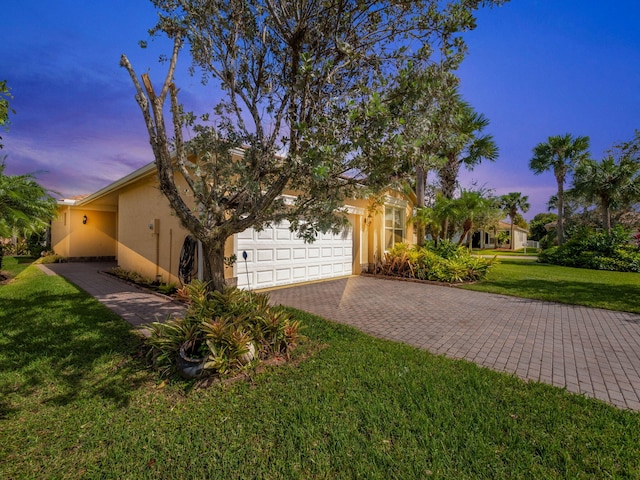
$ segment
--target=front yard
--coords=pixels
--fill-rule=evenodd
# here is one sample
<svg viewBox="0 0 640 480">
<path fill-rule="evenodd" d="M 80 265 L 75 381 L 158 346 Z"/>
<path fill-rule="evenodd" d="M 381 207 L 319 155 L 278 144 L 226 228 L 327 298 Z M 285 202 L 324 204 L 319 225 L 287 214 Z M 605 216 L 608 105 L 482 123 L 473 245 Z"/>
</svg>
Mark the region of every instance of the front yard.
<svg viewBox="0 0 640 480">
<path fill-rule="evenodd" d="M 567 267 L 533 262 L 526 260 L 501 259 L 499 263 L 493 266 L 485 280 L 461 287 L 467 289 L 577 305 L 621 311 L 640 313 L 640 274 L 631 272 L 616 272 Z"/>
<path fill-rule="evenodd" d="M 0 477 L 7 478 L 409 478 L 595 478 L 640 476 L 640 415 L 546 385 L 523 382 L 514 377 L 486 370 L 464 361 L 453 361 L 401 344 L 375 339 L 355 330 L 298 312 L 294 314 L 305 323 L 308 342 L 299 353 L 298 361 L 252 375 L 247 379 L 196 391 L 188 381 L 160 382 L 139 356 L 140 342 L 125 322 L 62 278 L 45 276 L 34 267 L 28 267 L 14 282 L 0 287 Z"/>
</svg>

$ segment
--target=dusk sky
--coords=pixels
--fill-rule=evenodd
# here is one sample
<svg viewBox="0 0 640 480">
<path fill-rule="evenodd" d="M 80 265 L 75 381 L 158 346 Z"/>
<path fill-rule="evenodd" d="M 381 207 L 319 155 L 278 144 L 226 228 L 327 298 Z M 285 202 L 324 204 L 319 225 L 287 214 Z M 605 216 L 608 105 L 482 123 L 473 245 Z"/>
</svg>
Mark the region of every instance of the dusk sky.
<svg viewBox="0 0 640 480">
<path fill-rule="evenodd" d="M 478 28 L 466 36 L 470 52 L 460 71 L 463 97 L 492 122 L 486 132 L 493 134 L 501 152 L 498 161 L 485 163 L 461 177 L 462 186 L 469 187 L 474 180 L 499 195 L 516 191 L 529 196 L 531 207 L 526 219 L 546 210 L 546 201 L 557 189 L 552 173 L 535 176 L 527 169 L 533 147 L 553 135 L 569 133 L 591 137 L 591 154 L 599 160 L 613 144 L 632 139 L 635 128 L 640 130 L 640 1 L 552 0 L 513 0 L 502 7 L 482 10 L 478 15 Z M 1 133 L 5 146 L 0 155 L 7 155 L 7 175 L 38 171 L 39 183 L 65 197 L 93 192 L 153 160 L 142 116 L 134 98 L 133 87 L 126 71 L 118 65 L 121 53 L 126 53 L 139 75 L 147 70 L 158 84 L 164 71 L 157 61 L 159 53 L 171 53 L 168 43 L 155 40 L 146 51 L 139 48 L 138 41 L 147 39 L 147 30 L 154 25 L 156 16 L 152 3 L 144 0 L 114 0 L 97 2 L 18 0 L 4 3 L 0 20 L 1 80 L 6 79 L 13 96 L 10 131 Z M 186 107 L 202 112 L 210 110 L 217 100 L 184 71 L 188 65 L 185 54 L 176 80 Z"/>
</svg>

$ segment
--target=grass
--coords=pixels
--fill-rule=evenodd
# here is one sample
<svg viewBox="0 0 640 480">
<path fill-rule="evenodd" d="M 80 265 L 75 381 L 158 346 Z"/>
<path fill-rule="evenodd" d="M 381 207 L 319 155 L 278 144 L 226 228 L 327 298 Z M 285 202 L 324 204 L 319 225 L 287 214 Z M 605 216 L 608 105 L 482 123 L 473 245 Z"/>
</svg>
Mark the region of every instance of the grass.
<svg viewBox="0 0 640 480">
<path fill-rule="evenodd" d="M 524 261 L 501 259 L 499 264 L 492 267 L 486 279 L 481 282 L 461 287 L 467 289 L 549 301 L 622 311 L 640 313 L 640 274 L 629 272 L 615 272 L 567 267 Z"/>
<path fill-rule="evenodd" d="M 13 277 L 31 265 L 34 260 L 33 257 L 20 256 L 16 257 L 10 256 L 2 257 L 1 268 L 4 271 L 10 274 L 11 277 Z"/>
<path fill-rule="evenodd" d="M 0 478 L 222 478 L 306 479 L 311 478 L 638 478 L 640 474 L 640 415 L 546 385 L 532 383 L 396 343 L 372 338 L 351 328 L 294 311 L 304 323 L 309 341 L 302 351 L 316 349 L 312 356 L 253 376 L 249 379 L 194 392 L 188 382 L 160 383 L 138 356 L 139 342 L 126 323 L 60 277 L 47 277 L 34 268 L 27 268 L 11 283 L 0 287 Z"/>
<path fill-rule="evenodd" d="M 538 253 L 537 249 L 533 248 L 527 248 L 525 253 L 525 249 L 521 249 L 513 251 L 512 250 L 494 249 L 476 249 L 472 250 L 472 254 L 477 255 L 488 255 L 511 256 L 526 256 L 537 257 Z"/>
</svg>

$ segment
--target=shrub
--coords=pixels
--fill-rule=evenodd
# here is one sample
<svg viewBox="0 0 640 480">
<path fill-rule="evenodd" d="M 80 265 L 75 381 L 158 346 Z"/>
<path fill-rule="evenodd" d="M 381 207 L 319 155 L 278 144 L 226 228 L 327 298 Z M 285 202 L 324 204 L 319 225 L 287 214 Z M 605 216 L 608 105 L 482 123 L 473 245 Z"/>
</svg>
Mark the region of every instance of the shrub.
<svg viewBox="0 0 640 480">
<path fill-rule="evenodd" d="M 572 237 L 561 246 L 553 247 L 543 251 L 538 258 L 539 262 L 549 263 L 566 266 L 602 270 L 640 272 L 640 252 L 629 243 L 629 232 L 621 227 L 616 227 L 609 234 L 605 232 L 598 232 L 582 227 L 573 232 Z"/>
<path fill-rule="evenodd" d="M 472 256 L 465 247 L 458 246 L 450 242 L 440 242 L 438 246 L 431 245 L 421 248 L 404 244 L 398 244 L 385 254 L 385 260 L 376 268 L 376 273 L 393 276 L 450 283 L 457 283 L 480 280 L 485 277 L 493 261 L 488 259 Z"/>
<path fill-rule="evenodd" d="M 150 348 L 148 354 L 156 368 L 164 375 L 181 370 L 181 363 L 185 358 L 200 364 L 196 375 L 190 375 L 183 370 L 181 375 L 189 377 L 232 374 L 262 359 L 277 355 L 287 356 L 300 339 L 300 323 L 296 321 L 282 308 L 269 306 L 267 294 L 258 294 L 228 286 L 223 292 L 208 292 L 206 283 L 195 280 L 178 291 L 188 304 L 184 318 L 170 318 L 163 322 L 154 322 L 149 325 L 150 335 L 146 341 Z"/>
</svg>

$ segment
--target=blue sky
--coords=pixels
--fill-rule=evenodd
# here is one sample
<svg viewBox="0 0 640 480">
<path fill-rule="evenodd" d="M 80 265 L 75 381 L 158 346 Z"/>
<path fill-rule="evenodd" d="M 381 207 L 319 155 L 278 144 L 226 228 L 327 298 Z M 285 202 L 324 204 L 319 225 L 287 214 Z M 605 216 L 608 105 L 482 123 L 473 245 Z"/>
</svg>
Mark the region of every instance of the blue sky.
<svg viewBox="0 0 640 480">
<path fill-rule="evenodd" d="M 460 71 L 463 97 L 492 122 L 486 132 L 493 134 L 500 149 L 500 158 L 492 163 L 485 162 L 470 173 L 462 173 L 461 184 L 468 188 L 474 181 L 501 194 L 516 191 L 529 196 L 531 209 L 526 218 L 545 210 L 547 200 L 557 189 L 552 174 L 534 176 L 527 168 L 533 146 L 550 136 L 567 133 L 590 136 L 592 156 L 599 159 L 613 144 L 630 139 L 640 123 L 640 2 L 636 0 L 605 2 L 593 0 L 513 0 L 502 7 L 482 10 L 478 15 L 478 28 L 466 36 L 470 52 Z M 37 171 L 42 185 L 65 196 L 92 192 L 153 160 L 141 114 L 133 98 L 133 88 L 125 70 L 118 66 L 121 53 L 126 53 L 139 74 L 147 70 L 158 82 L 163 71 L 157 60 L 159 53 L 169 53 L 169 44 L 155 40 L 146 51 L 137 46 L 156 19 L 152 4 L 144 0 L 112 0 L 105 2 L 18 0 L 4 3 L 0 20 L 1 79 L 6 79 L 14 97 L 10 131 L 2 134 L 9 175 Z M 176 80 L 186 107 L 203 111 L 216 103 L 195 79 L 181 73 Z"/>
</svg>

